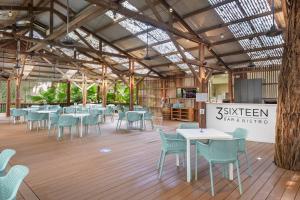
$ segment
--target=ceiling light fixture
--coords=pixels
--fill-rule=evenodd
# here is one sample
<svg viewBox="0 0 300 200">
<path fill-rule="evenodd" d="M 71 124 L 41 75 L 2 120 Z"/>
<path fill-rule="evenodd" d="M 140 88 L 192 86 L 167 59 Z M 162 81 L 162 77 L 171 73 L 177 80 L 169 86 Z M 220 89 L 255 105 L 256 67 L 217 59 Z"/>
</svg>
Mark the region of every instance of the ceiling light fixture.
<svg viewBox="0 0 300 200">
<path fill-rule="evenodd" d="M 172 13 L 173 11 L 173 9 L 171 8 L 169 8 L 169 12 Z"/>
<path fill-rule="evenodd" d="M 272 7 L 273 19 L 273 23 L 269 30 L 268 32 L 267 30 L 266 36 L 270 37 L 274 37 L 279 35 L 282 34 L 282 30 L 277 27 L 275 23 L 275 9 L 274 0 L 272 0 Z"/>
<path fill-rule="evenodd" d="M 225 37 L 223 33 L 221 33 L 220 36 L 221 40 L 222 39 Z"/>
<path fill-rule="evenodd" d="M 8 16 L 11 17 L 13 16 L 13 14 L 11 10 L 8 12 Z"/>
</svg>

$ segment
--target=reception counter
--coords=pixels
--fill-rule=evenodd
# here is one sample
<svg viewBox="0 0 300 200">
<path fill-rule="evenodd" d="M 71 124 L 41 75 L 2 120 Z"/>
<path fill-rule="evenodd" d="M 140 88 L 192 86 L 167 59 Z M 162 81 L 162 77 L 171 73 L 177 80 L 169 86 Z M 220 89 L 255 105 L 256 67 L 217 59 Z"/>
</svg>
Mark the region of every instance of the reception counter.
<svg viewBox="0 0 300 200">
<path fill-rule="evenodd" d="M 230 132 L 237 128 L 243 128 L 248 130 L 248 135 L 247 140 L 260 142 L 275 143 L 275 132 L 276 110 L 276 104 L 261 104 L 227 103 L 206 103 L 206 119 L 208 128 L 214 128 L 226 132 Z"/>
</svg>

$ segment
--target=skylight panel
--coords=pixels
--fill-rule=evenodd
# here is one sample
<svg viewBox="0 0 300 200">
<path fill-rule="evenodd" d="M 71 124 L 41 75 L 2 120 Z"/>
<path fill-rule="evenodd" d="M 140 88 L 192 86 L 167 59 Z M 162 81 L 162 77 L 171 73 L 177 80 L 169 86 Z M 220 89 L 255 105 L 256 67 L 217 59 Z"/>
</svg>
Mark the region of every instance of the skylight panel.
<svg viewBox="0 0 300 200">
<path fill-rule="evenodd" d="M 95 69 L 99 69 L 100 68 L 100 64 L 96 64 L 86 63 L 88 64 L 84 64 L 87 66 Z"/>
<path fill-rule="evenodd" d="M 277 49 L 273 49 L 265 50 L 265 53 L 271 57 L 279 57 L 283 55 L 283 48 L 275 48 Z"/>
<path fill-rule="evenodd" d="M 69 33 L 68 32 L 68 36 L 74 40 L 77 41 L 79 40 L 79 38 L 73 31 Z"/>
<path fill-rule="evenodd" d="M 88 43 L 96 49 L 98 50 L 99 48 L 99 40 L 94 37 L 91 35 L 85 38 Z"/>
<path fill-rule="evenodd" d="M 103 47 L 102 46 L 102 50 L 106 52 L 113 53 L 118 53 L 118 51 L 111 47 L 107 45 Z"/>
<path fill-rule="evenodd" d="M 182 60 L 180 54 L 172 54 L 174 55 L 165 56 L 166 58 L 170 60 L 170 61 L 174 63 L 179 62 L 183 61 Z"/>
<path fill-rule="evenodd" d="M 241 37 L 252 34 L 254 33 L 248 22 L 241 22 L 241 23 L 229 25 L 228 27 L 235 37 Z"/>
<path fill-rule="evenodd" d="M 118 13 L 115 13 L 110 10 L 105 13 L 108 17 L 109 17 L 115 21 L 119 20 L 124 17 L 124 16 Z"/>
<path fill-rule="evenodd" d="M 145 34 L 141 34 L 137 36 L 137 37 L 145 43 L 147 43 L 147 33 L 143 33 Z M 155 40 L 151 35 L 148 35 L 148 44 L 150 45 L 157 42 L 156 38 Z"/>
<path fill-rule="evenodd" d="M 267 1 L 268 0 L 239 0 L 240 3 L 247 15 L 247 16 L 251 16 L 267 12 L 271 10 L 269 5 Z"/>
<path fill-rule="evenodd" d="M 248 39 L 238 40 L 240 41 L 238 41 L 243 48 L 243 49 L 247 50 L 256 48 L 260 48 L 262 47 L 257 37 L 253 38 L 252 40 Z"/>
<path fill-rule="evenodd" d="M 177 50 L 174 44 L 172 43 L 174 42 L 168 42 L 166 43 L 165 43 L 154 46 L 153 47 L 155 50 L 162 54 L 170 53 L 171 52 L 175 52 Z"/>
<path fill-rule="evenodd" d="M 194 60 L 195 59 L 192 55 L 192 54 L 188 52 L 184 52 L 185 55 L 187 59 Z"/>
<path fill-rule="evenodd" d="M 82 37 L 86 37 L 87 35 L 87 33 L 86 33 L 80 29 L 78 27 L 76 30 Z"/>
<path fill-rule="evenodd" d="M 282 59 L 275 59 L 270 61 L 275 65 L 281 65 L 282 63 Z"/>
<path fill-rule="evenodd" d="M 257 66 L 261 66 L 272 65 L 272 62 L 269 60 L 265 61 L 257 61 L 253 63 Z"/>
<path fill-rule="evenodd" d="M 220 6 L 214 9 L 216 10 L 216 11 L 225 23 L 237 20 L 243 18 L 244 18 L 244 16 L 238 6 L 236 2 L 230 2 L 230 3 Z"/>
<path fill-rule="evenodd" d="M 177 64 L 178 67 L 182 69 L 188 69 L 189 68 L 187 64 L 185 63 L 181 63 L 183 64 Z"/>
<path fill-rule="evenodd" d="M 226 0 L 207 0 L 211 3 L 210 4 L 214 5 L 222 2 Z"/>
<path fill-rule="evenodd" d="M 272 15 L 270 15 L 266 16 L 257 18 L 251 20 L 251 22 L 253 25 L 256 31 L 256 32 L 260 33 L 258 32 L 265 32 L 269 30 L 273 23 L 272 20 Z"/>
<path fill-rule="evenodd" d="M 66 48 L 60 48 L 61 51 L 65 54 L 71 57 L 73 57 L 74 53 L 74 51 L 70 49 Z"/>
<path fill-rule="evenodd" d="M 42 35 L 35 31 L 33 31 L 33 38 L 40 39 L 44 39 L 44 37 Z M 29 37 L 30 33 L 29 31 L 24 35 L 27 37 Z"/>
<path fill-rule="evenodd" d="M 152 35 L 156 40 L 161 41 L 169 40 L 170 39 L 167 33 L 166 32 L 159 29 L 156 29 L 151 31 L 150 30 L 149 35 Z"/>
<path fill-rule="evenodd" d="M 77 57 L 79 59 L 87 61 L 93 61 L 93 59 L 82 54 L 78 54 Z"/>
<path fill-rule="evenodd" d="M 136 69 L 135 72 L 141 74 L 146 74 L 150 71 L 147 69 Z"/>
<path fill-rule="evenodd" d="M 284 42 L 282 35 L 280 35 L 273 37 L 268 37 L 264 35 L 262 36 L 260 36 L 260 38 L 264 46 L 271 46 L 283 44 Z"/>
<path fill-rule="evenodd" d="M 250 58 L 253 59 L 267 58 L 269 56 L 263 51 L 257 51 L 253 52 L 249 52 L 247 53 Z"/>
<path fill-rule="evenodd" d="M 121 3 L 122 6 L 130 10 L 138 12 L 137 11 L 139 10 L 127 1 L 123 1 L 125 2 Z"/>
<path fill-rule="evenodd" d="M 116 57 L 113 56 L 109 57 L 110 59 L 116 62 L 121 64 L 122 63 L 128 63 L 128 59 L 124 58 Z"/>
<path fill-rule="evenodd" d="M 140 32 L 144 30 L 139 26 L 139 25 L 136 20 L 127 18 L 127 19 L 124 20 L 119 23 L 120 25 L 132 33 L 135 34 Z"/>
</svg>

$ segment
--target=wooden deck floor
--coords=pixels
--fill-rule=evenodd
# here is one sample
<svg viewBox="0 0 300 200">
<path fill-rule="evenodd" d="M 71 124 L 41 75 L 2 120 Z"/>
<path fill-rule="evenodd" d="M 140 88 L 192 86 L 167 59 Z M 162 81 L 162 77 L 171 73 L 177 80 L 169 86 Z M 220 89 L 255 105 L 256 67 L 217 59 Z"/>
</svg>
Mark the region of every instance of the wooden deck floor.
<svg viewBox="0 0 300 200">
<path fill-rule="evenodd" d="M 11 165 L 20 164 L 28 165 L 30 172 L 18 195 L 18 199 L 66 200 L 89 199 L 113 200 L 128 199 L 132 200 L 169 199 L 175 200 L 184 199 L 211 199 L 207 166 L 206 161 L 200 160 L 199 179 L 189 184 L 185 180 L 185 167 L 176 168 L 175 163 L 175 158 L 171 156 L 167 157 L 164 174 L 161 180 L 157 179 L 158 173 L 155 167 L 160 152 L 160 143 L 158 134 L 151 131 L 142 132 L 136 131 L 127 132 L 123 131 L 116 133 L 113 124 L 107 122 L 102 128 L 102 136 L 97 136 L 94 130 L 87 136 L 81 139 L 77 138 L 71 140 L 67 134 L 63 141 L 57 142 L 53 134 L 49 139 L 45 130 L 37 132 L 35 131 L 27 132 L 24 124 L 14 125 L 2 122 L 0 126 L 0 151 L 4 148 L 15 148 L 17 153 L 10 163 Z M 241 159 L 241 165 L 242 181 L 244 193 L 240 197 L 235 179 L 231 182 L 221 177 L 219 168 L 215 169 L 215 181 L 216 195 L 214 199 L 255 199 L 260 200 L 267 199 L 272 200 L 277 199 L 300 200 L 300 173 L 284 170 L 276 167 L 273 163 L 273 144 L 248 142 L 248 149 L 252 162 L 254 176 L 248 177 L 246 170 L 246 164 L 244 158 Z M 166 129 L 175 129 L 177 122 L 165 122 Z M 100 152 L 104 147 L 113 150 L 108 153 Z"/>
</svg>

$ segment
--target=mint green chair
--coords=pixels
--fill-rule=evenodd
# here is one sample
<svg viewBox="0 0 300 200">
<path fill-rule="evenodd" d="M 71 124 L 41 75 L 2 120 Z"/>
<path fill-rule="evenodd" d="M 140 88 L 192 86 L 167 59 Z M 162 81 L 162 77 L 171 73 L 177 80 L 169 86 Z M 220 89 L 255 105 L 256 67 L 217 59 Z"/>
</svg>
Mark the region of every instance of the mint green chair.
<svg viewBox="0 0 300 200">
<path fill-rule="evenodd" d="M 28 175 L 29 171 L 29 170 L 26 166 L 20 165 L 14 165 L 9 171 L 6 176 L 0 177 L 0 199 L 3 200 L 15 200 L 19 188 L 24 178 Z"/>
<path fill-rule="evenodd" d="M 57 113 L 51 113 L 50 116 L 50 122 L 47 122 L 51 124 L 48 124 L 48 136 L 50 136 L 50 130 L 53 126 L 54 130 L 55 131 L 58 126 L 59 116 L 59 114 Z"/>
<path fill-rule="evenodd" d="M 146 129 L 146 121 L 150 121 L 151 122 L 151 126 L 153 130 L 154 129 L 153 120 L 153 116 L 150 112 L 146 112 L 144 115 L 145 125 L 144 123 Z"/>
<path fill-rule="evenodd" d="M 44 113 L 30 112 L 28 112 L 27 117 L 27 129 L 29 125 L 29 129 L 31 130 L 33 125 L 34 125 L 34 122 L 37 122 L 38 123 L 37 128 L 37 132 L 41 124 L 41 121 L 46 120 L 48 120 L 48 114 Z"/>
<path fill-rule="evenodd" d="M 11 116 L 13 119 L 14 124 L 16 123 L 16 119 L 22 117 L 23 117 L 24 120 L 24 122 L 27 114 L 27 111 L 17 108 L 13 108 L 12 110 L 11 108 Z"/>
<path fill-rule="evenodd" d="M 12 149 L 7 149 L 3 150 L 0 154 L 0 177 L 3 176 L 8 163 L 13 156 L 15 155 L 16 151 Z"/>
<path fill-rule="evenodd" d="M 64 107 L 64 113 L 68 114 L 69 113 L 75 113 L 76 112 L 75 107 L 71 106 L 69 107 Z"/>
<path fill-rule="evenodd" d="M 82 122 L 83 122 L 84 127 L 85 125 L 85 132 L 88 133 L 88 130 L 89 126 L 97 126 L 97 134 L 101 135 L 101 131 L 100 126 L 101 121 L 99 119 L 99 115 L 97 114 L 91 114 L 91 115 L 84 117 Z"/>
<path fill-rule="evenodd" d="M 248 158 L 246 146 L 246 140 L 247 134 L 248 134 L 246 129 L 241 128 L 237 128 L 232 132 L 227 133 L 232 135 L 234 139 L 238 140 L 238 153 L 240 154 L 244 154 L 247 162 L 248 170 L 248 175 L 251 176 L 252 176 L 252 169 L 250 159 Z"/>
<path fill-rule="evenodd" d="M 112 122 L 114 121 L 114 108 L 111 106 L 107 106 L 105 111 L 104 114 L 105 119 L 106 121 L 106 117 L 110 117 Z"/>
<path fill-rule="evenodd" d="M 118 130 L 122 127 L 121 126 L 122 121 L 126 119 L 126 115 L 124 111 L 123 113 L 120 109 L 118 112 L 118 118 L 116 128 L 116 130 Z"/>
<path fill-rule="evenodd" d="M 186 141 L 181 139 L 178 139 L 178 136 L 175 134 L 168 134 L 164 132 L 160 129 L 159 131 L 162 144 L 161 149 L 160 157 L 158 162 L 159 170 L 159 179 L 161 178 L 163 171 L 163 170 L 165 159 L 166 156 L 172 154 L 177 154 L 177 155 L 181 154 L 185 155 L 186 151 Z"/>
<path fill-rule="evenodd" d="M 178 128 L 181 129 L 197 129 L 199 128 L 199 124 L 195 122 L 190 122 L 186 123 L 180 123 Z M 179 134 L 178 133 L 178 137 L 185 140 L 185 138 L 183 137 Z M 195 140 L 192 140 L 191 143 L 191 145 L 195 145 Z"/>
<path fill-rule="evenodd" d="M 140 127 L 139 128 L 142 129 L 142 114 L 134 112 L 128 112 L 126 113 L 127 129 L 137 128 L 138 127 L 134 127 L 135 124 L 140 123 Z"/>
<path fill-rule="evenodd" d="M 204 144 L 200 142 L 196 142 L 195 169 L 195 180 L 197 180 L 198 162 L 198 155 L 202 156 L 208 161 L 209 165 L 209 170 L 211 186 L 211 193 L 213 197 L 215 194 L 214 190 L 213 173 L 212 169 L 214 164 L 222 164 L 224 167 L 229 165 L 231 163 L 236 165 L 236 169 L 239 187 L 240 194 L 242 194 L 242 187 L 241 183 L 239 167 L 238 152 L 238 140 L 210 140 L 208 144 Z"/>
<path fill-rule="evenodd" d="M 67 127 L 69 128 L 69 130 L 71 138 L 72 140 L 72 127 L 76 126 L 78 123 L 78 118 L 72 117 L 74 116 L 66 115 L 62 115 L 59 117 L 58 126 L 58 133 L 57 138 L 58 140 L 62 138 L 63 136 L 64 128 Z M 77 131 L 78 133 L 78 128 Z"/>
</svg>

